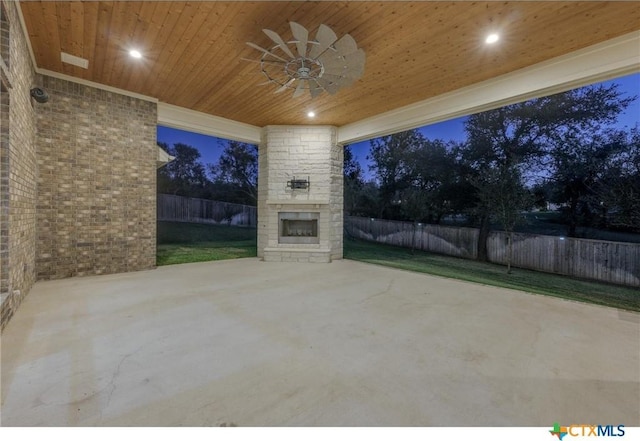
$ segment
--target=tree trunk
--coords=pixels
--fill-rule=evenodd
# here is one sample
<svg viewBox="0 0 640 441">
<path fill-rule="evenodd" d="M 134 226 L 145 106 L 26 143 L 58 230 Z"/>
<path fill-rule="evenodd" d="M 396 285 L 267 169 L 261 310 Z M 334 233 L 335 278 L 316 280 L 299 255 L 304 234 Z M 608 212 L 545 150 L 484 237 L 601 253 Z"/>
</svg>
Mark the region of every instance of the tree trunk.
<svg viewBox="0 0 640 441">
<path fill-rule="evenodd" d="M 488 261 L 487 245 L 487 241 L 490 230 L 490 220 L 488 214 L 483 214 L 481 218 L 481 222 L 478 239 L 477 248 L 477 260 L 484 262 Z"/>
</svg>

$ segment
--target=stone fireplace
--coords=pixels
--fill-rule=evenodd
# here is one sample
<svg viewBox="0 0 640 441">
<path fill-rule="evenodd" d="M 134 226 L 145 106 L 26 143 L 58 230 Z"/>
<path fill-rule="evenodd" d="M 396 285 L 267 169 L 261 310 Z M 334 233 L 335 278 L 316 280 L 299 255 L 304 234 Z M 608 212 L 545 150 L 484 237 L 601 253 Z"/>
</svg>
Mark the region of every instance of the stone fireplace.
<svg viewBox="0 0 640 441">
<path fill-rule="evenodd" d="M 343 149 L 336 143 L 337 133 L 335 126 L 268 126 L 263 129 L 259 153 L 258 208 L 258 256 L 267 261 L 325 262 L 342 258 L 343 210 Z"/>
</svg>

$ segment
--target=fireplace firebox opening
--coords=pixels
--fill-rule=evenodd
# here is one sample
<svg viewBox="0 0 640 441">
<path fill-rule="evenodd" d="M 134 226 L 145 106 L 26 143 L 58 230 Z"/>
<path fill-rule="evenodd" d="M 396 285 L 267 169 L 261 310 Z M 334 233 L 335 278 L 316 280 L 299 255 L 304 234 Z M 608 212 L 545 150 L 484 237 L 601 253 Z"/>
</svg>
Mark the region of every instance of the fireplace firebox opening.
<svg viewBox="0 0 640 441">
<path fill-rule="evenodd" d="M 318 227 L 319 212 L 279 212 L 279 233 L 278 242 L 282 244 L 319 244 Z"/>
</svg>

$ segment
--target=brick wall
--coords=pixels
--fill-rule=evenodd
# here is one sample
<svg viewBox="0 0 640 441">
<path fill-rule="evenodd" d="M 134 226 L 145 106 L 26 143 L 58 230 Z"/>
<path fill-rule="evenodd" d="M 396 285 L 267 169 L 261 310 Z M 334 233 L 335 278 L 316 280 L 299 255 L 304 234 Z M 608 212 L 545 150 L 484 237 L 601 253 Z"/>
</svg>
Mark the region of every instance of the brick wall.
<svg viewBox="0 0 640 441">
<path fill-rule="evenodd" d="M 50 96 L 49 102 L 37 108 L 37 140 L 39 173 L 37 218 L 38 224 L 37 273 L 38 279 L 51 279 L 75 276 L 124 272 L 151 268 L 155 267 L 156 247 L 156 139 L 157 107 L 154 103 L 43 75 L 42 84 Z"/>
<path fill-rule="evenodd" d="M 19 21 L 16 2 L 2 0 L 2 28 L 0 34 L 0 75 L 2 90 L 0 97 L 0 278 L 0 328 L 4 328 L 35 280 L 120 272 L 151 268 L 155 266 L 156 222 L 156 104 L 54 78 L 34 74 L 26 40 Z M 50 95 L 49 103 L 35 103 L 29 95 L 33 86 L 43 87 Z"/>
<path fill-rule="evenodd" d="M 35 281 L 36 215 L 36 190 L 37 170 L 35 133 L 36 122 L 34 106 L 30 97 L 30 89 L 36 85 L 36 78 L 30 58 L 25 37 L 20 26 L 16 8 L 18 3 L 3 1 L 4 25 L 9 24 L 9 35 L 3 33 L 2 97 L 3 119 L 1 126 L 0 202 L 2 213 L 0 217 L 0 279 L 2 303 L 0 319 L 0 327 L 4 327 Z"/>
<path fill-rule="evenodd" d="M 9 89 L 3 78 L 0 79 L 4 80 L 0 82 L 0 295 L 2 295 L 2 302 L 8 296 L 9 278 L 9 264 L 8 260 L 9 254 L 9 147 L 10 140 L 9 133 L 9 123 L 10 115 L 9 105 L 10 101 L 9 96 Z"/>
</svg>

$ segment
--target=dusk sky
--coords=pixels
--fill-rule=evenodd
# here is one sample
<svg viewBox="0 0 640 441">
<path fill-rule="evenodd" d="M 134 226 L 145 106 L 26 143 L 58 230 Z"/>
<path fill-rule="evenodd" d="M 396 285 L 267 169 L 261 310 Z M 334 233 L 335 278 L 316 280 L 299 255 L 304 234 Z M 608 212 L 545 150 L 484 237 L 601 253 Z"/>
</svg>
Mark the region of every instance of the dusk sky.
<svg viewBox="0 0 640 441">
<path fill-rule="evenodd" d="M 176 143 L 184 143 L 196 148 L 201 154 L 201 160 L 202 164 L 217 163 L 226 141 L 212 136 L 183 131 L 158 125 L 157 141 L 172 145 Z M 608 85 L 614 83 L 618 84 L 625 97 L 633 96 L 638 97 L 618 119 L 618 126 L 630 128 L 640 123 L 640 74 L 631 75 L 604 82 L 599 84 Z M 455 119 L 419 128 L 418 130 L 428 139 L 440 139 L 445 141 L 454 140 L 459 141 L 465 138 L 463 123 L 467 117 L 461 117 Z M 350 145 L 352 151 L 362 166 L 367 180 L 372 177 L 369 171 L 369 164 L 366 158 L 369 152 L 370 144 L 368 140 Z"/>
</svg>

